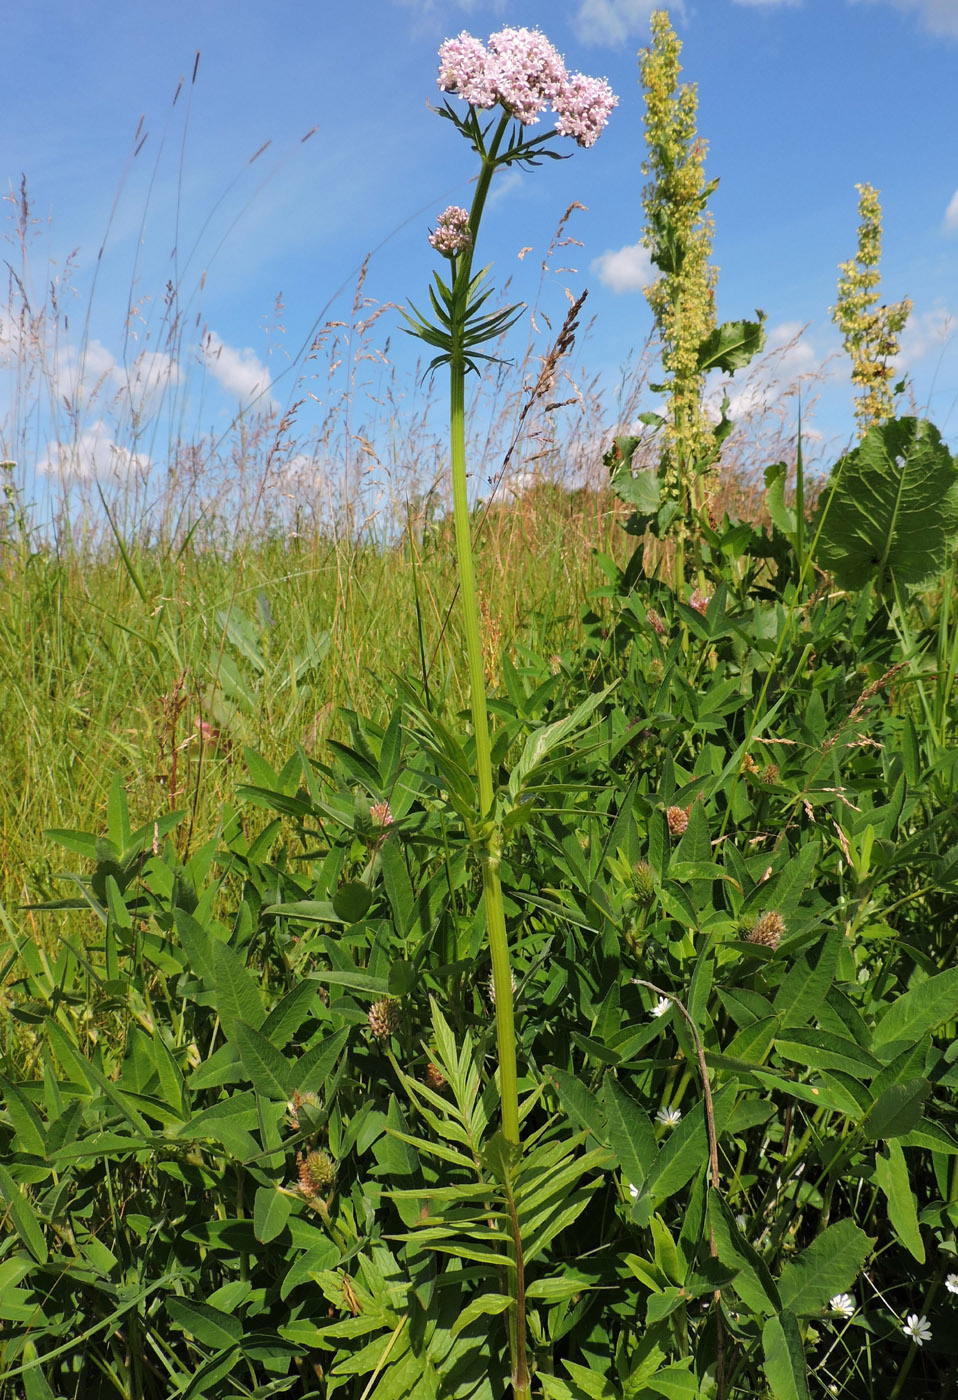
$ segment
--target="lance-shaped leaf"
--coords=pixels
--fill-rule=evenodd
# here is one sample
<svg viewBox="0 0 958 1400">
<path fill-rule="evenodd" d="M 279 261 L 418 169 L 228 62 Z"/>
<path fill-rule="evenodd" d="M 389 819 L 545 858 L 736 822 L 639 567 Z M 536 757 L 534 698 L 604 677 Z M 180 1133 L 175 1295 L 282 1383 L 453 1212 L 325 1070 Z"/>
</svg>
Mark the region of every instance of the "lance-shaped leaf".
<svg viewBox="0 0 958 1400">
<path fill-rule="evenodd" d="M 820 502 L 815 523 L 822 522 L 817 548 L 817 563 L 832 572 L 841 588 L 855 589 L 876 578 L 879 589 L 889 576 L 900 584 L 919 584 L 941 570 L 948 546 L 958 532 L 958 464 L 941 440 L 938 430 L 926 421 L 908 417 L 871 427 L 858 447 L 837 462 Z"/>
</svg>

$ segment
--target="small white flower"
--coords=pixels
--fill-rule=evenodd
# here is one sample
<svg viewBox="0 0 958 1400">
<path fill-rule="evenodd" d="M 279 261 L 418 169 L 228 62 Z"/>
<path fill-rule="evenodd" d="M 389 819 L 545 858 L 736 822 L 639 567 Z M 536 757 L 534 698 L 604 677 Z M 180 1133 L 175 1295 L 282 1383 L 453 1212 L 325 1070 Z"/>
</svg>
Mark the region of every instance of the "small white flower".
<svg viewBox="0 0 958 1400">
<path fill-rule="evenodd" d="M 958 1274 L 953 1273 L 948 1275 L 945 1280 L 945 1286 L 948 1291 L 954 1294 L 958 1294 Z"/>
<path fill-rule="evenodd" d="M 856 1309 L 856 1304 L 854 1299 L 849 1293 L 840 1293 L 829 1299 L 829 1308 L 847 1318 L 852 1317 Z"/>
<path fill-rule="evenodd" d="M 667 1013 L 671 1006 L 671 1002 L 668 997 L 662 996 L 649 1013 L 651 1018 L 657 1018 L 661 1017 Z"/>
<path fill-rule="evenodd" d="M 920 1346 L 926 1341 L 930 1340 L 932 1336 L 932 1331 L 925 1315 L 909 1314 L 901 1330 L 905 1336 Z"/>
<path fill-rule="evenodd" d="M 669 1128 L 673 1128 L 680 1122 L 682 1115 L 680 1109 L 673 1107 L 667 1108 L 660 1108 L 656 1115 L 656 1121 L 660 1124 Z"/>
<path fill-rule="evenodd" d="M 639 1195 L 639 1189 L 633 1184 L 630 1182 L 628 1188 L 630 1197 L 634 1201 L 638 1199 Z"/>
<path fill-rule="evenodd" d="M 735 1222 L 739 1229 L 744 1232 L 749 1222 L 747 1215 L 743 1213 L 740 1213 L 735 1216 Z"/>
</svg>

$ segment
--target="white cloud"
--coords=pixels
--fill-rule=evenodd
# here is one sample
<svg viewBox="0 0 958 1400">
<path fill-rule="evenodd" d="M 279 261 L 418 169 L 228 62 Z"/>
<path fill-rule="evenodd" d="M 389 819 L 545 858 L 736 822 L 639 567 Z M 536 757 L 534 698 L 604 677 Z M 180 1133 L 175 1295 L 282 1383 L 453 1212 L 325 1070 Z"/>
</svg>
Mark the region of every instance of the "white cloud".
<svg viewBox="0 0 958 1400">
<path fill-rule="evenodd" d="M 503 175 L 493 182 L 488 200 L 489 206 L 493 206 L 506 198 L 515 190 L 523 185 L 523 176 L 521 172 L 515 169 L 507 169 Z"/>
<path fill-rule="evenodd" d="M 945 307 L 937 307 L 910 317 L 900 337 L 901 352 L 894 361 L 896 370 L 909 370 L 918 362 L 933 353 L 942 354 L 958 330 L 958 321 Z"/>
<path fill-rule="evenodd" d="M 638 34 L 647 34 L 649 16 L 653 10 L 661 6 L 663 0 L 580 0 L 579 7 L 573 21 L 573 26 L 578 36 L 585 41 L 598 44 L 618 45 Z M 680 2 L 672 7 L 680 15 L 683 11 L 683 6 Z"/>
<path fill-rule="evenodd" d="M 128 477 L 134 473 L 146 474 L 150 468 L 150 458 L 145 454 L 136 454 L 113 440 L 110 428 L 100 419 L 86 427 L 73 441 L 48 443 L 45 457 L 36 466 L 40 474 L 62 478 L 85 480 Z"/>
<path fill-rule="evenodd" d="M 954 0 L 852 0 L 852 3 L 889 3 L 902 12 L 916 14 L 920 23 L 933 34 L 958 37 L 958 3 Z"/>
<path fill-rule="evenodd" d="M 651 284 L 654 279 L 650 250 L 638 242 L 618 249 L 604 252 L 590 263 L 591 271 L 597 275 L 602 283 L 616 293 L 637 291 Z"/>
<path fill-rule="evenodd" d="M 225 344 L 214 332 L 208 330 L 201 349 L 201 355 L 209 371 L 225 390 L 241 401 L 248 402 L 266 395 L 268 407 L 273 402 L 268 398 L 271 382 L 269 372 L 250 347 L 239 351 Z"/>
<path fill-rule="evenodd" d="M 958 191 L 957 189 L 946 210 L 944 220 L 944 228 L 947 233 L 958 233 Z"/>
</svg>

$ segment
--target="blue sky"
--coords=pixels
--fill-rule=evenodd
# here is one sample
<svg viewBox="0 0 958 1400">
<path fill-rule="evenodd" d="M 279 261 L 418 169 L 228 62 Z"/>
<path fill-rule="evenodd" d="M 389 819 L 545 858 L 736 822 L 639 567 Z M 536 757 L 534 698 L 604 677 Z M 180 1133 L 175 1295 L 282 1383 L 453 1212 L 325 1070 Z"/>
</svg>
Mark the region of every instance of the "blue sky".
<svg viewBox="0 0 958 1400">
<path fill-rule="evenodd" d="M 88 474 L 128 463 L 135 448 L 146 472 L 162 461 L 169 437 L 224 433 L 256 391 L 280 413 L 298 400 L 297 427 L 306 434 L 345 385 L 300 357 L 321 322 L 349 319 L 356 271 L 372 252 L 363 290 L 371 305 L 420 299 L 436 259 L 425 239 L 437 212 L 450 203 L 468 204 L 475 159 L 451 127 L 434 115 L 437 45 L 464 28 L 482 38 L 506 24 L 540 26 L 573 67 L 608 79 L 621 99 L 607 130 L 592 151 L 561 143 L 572 158 L 500 180 L 484 222 L 478 260 L 493 262 L 498 283 L 511 279 L 510 300 L 536 301 L 556 325 L 572 294 L 588 287 L 591 330 L 580 356 L 610 393 L 645 341 L 652 322 L 641 288 L 642 105 L 636 53 L 649 40 L 647 0 L 357 0 L 351 5 L 281 0 L 165 0 L 163 5 L 37 0 L 6 14 L 3 174 L 8 220 L 24 174 L 33 217 L 27 269 L 22 269 L 13 223 L 5 250 L 37 311 L 57 281 L 61 324 L 48 315 L 32 346 L 47 360 L 46 382 L 23 383 L 24 336 L 0 301 L 0 450 L 18 460 L 27 492 L 43 496 L 43 475 L 58 464 L 50 435 L 73 437 L 74 461 Z M 669 9 L 683 44 L 683 77 L 699 84 L 699 131 L 709 140 L 708 175 L 721 177 L 713 202 L 720 319 L 766 311 L 771 343 L 784 346 L 806 325 L 802 339 L 779 358 L 784 378 L 826 370 L 813 427 L 831 444 L 853 435 L 850 385 L 828 309 L 835 299 L 837 264 L 855 253 L 858 181 L 876 185 L 884 208 L 883 299 L 913 298 L 914 312 L 903 341 L 903 361 L 918 407 L 958 444 L 958 82 L 958 0 L 688 0 Z M 414 400 L 413 346 L 388 308 L 370 331 L 396 369 L 398 392 Z M 131 372 L 142 383 L 141 421 L 132 438 L 105 400 Z M 541 259 L 565 208 L 580 202 L 566 229 L 575 240 L 542 278 Z M 372 360 L 358 367 L 367 395 L 384 396 L 389 367 Z M 378 432 L 375 409 L 359 394 L 352 427 Z M 518 359 L 537 330 L 526 321 L 508 347 Z"/>
</svg>

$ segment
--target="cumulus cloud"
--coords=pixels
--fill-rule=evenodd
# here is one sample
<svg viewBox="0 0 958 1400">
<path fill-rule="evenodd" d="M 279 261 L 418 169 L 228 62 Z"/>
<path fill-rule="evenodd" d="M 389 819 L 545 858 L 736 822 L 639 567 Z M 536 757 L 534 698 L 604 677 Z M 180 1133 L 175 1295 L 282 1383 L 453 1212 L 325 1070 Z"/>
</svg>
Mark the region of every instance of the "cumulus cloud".
<svg viewBox="0 0 958 1400">
<path fill-rule="evenodd" d="M 944 228 L 947 233 L 958 233 L 958 191 L 957 189 L 946 210 L 944 220 Z"/>
<path fill-rule="evenodd" d="M 68 480 L 118 479 L 148 472 L 151 464 L 148 455 L 134 452 L 114 440 L 110 427 L 102 420 L 95 420 L 69 442 L 52 441 L 47 444 L 46 455 L 37 463 L 37 470 L 40 474 Z"/>
<path fill-rule="evenodd" d="M 955 0 L 851 0 L 855 4 L 865 3 L 872 4 L 879 3 L 890 4 L 895 8 L 907 14 L 915 14 L 922 25 L 932 34 L 944 36 L 958 37 L 958 5 Z"/>
<path fill-rule="evenodd" d="M 224 343 L 215 332 L 207 331 L 201 350 L 202 358 L 209 372 L 226 391 L 245 404 L 266 395 L 269 407 L 272 401 L 268 399 L 271 383 L 270 374 L 251 348 L 238 350 Z"/>
<path fill-rule="evenodd" d="M 649 17 L 654 9 L 661 7 L 662 0 L 580 0 L 579 7 L 573 19 L 573 26 L 579 38 L 587 42 L 614 46 L 624 43 L 635 35 L 647 33 Z M 671 7 L 679 14 L 684 13 L 684 6 L 680 3 Z"/>
<path fill-rule="evenodd" d="M 655 276 L 652 267 L 650 250 L 638 242 L 618 249 L 606 251 L 590 263 L 591 271 L 598 276 L 602 283 L 616 293 L 637 291 L 651 284 Z"/>
<path fill-rule="evenodd" d="M 917 363 L 932 354 L 941 354 L 958 331 L 958 319 L 944 307 L 937 307 L 910 317 L 900 337 L 900 353 L 894 361 L 897 371 L 909 370 Z"/>
</svg>

